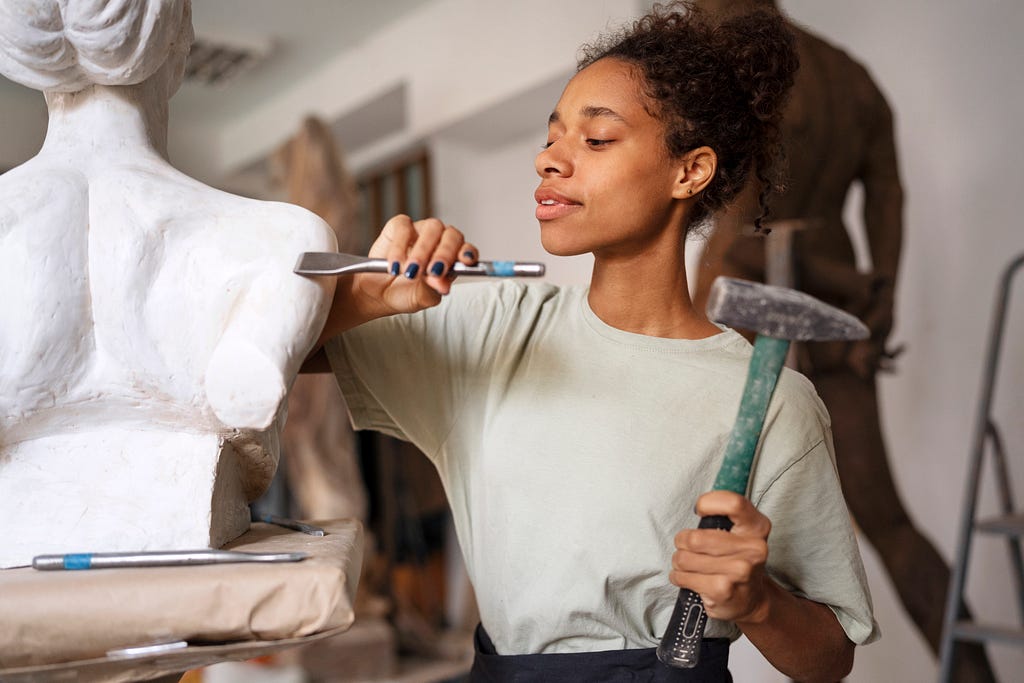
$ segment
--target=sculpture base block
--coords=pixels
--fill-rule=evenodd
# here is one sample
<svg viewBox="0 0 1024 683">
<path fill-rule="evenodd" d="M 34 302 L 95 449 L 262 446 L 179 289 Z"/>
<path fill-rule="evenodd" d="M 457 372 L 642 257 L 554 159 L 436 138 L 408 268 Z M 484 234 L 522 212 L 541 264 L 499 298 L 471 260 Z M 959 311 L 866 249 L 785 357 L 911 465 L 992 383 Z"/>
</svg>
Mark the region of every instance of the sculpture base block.
<svg viewBox="0 0 1024 683">
<path fill-rule="evenodd" d="M 0 526 L 4 530 L 0 553 L 0 568 L 29 565 L 35 555 L 81 552 L 108 552 L 216 548 L 246 532 L 251 519 L 242 486 L 238 457 L 233 447 L 216 435 L 110 428 L 41 438 L 0 447 Z"/>
</svg>

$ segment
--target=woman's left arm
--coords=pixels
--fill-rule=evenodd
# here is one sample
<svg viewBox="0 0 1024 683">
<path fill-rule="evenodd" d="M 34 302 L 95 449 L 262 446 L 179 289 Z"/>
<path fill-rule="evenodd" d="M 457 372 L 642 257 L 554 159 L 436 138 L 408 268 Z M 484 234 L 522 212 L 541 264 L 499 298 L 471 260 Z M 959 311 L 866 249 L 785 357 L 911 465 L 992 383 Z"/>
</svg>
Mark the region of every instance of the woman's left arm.
<svg viewBox="0 0 1024 683">
<path fill-rule="evenodd" d="M 771 526 L 769 519 L 758 511 L 748 499 L 732 492 L 713 491 L 698 498 L 696 510 L 701 516 L 724 515 L 732 520 L 733 526 L 730 532 L 713 529 L 686 529 L 676 535 L 670 580 L 678 586 L 692 589 L 700 595 L 710 617 L 735 623 L 773 666 L 795 680 L 833 682 L 842 679 L 852 668 L 855 644 L 849 639 L 832 610 L 823 604 L 790 593 L 771 578 L 765 570 L 768 553 L 767 541 Z"/>
</svg>

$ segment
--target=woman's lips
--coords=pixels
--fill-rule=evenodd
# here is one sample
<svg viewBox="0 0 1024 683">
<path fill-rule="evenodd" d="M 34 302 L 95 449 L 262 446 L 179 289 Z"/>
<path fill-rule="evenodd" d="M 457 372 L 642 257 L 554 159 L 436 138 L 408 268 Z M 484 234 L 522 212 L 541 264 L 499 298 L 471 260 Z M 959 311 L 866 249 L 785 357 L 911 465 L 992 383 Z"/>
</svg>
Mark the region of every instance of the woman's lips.
<svg viewBox="0 0 1024 683">
<path fill-rule="evenodd" d="M 537 220 L 542 221 L 551 220 L 563 217 L 572 213 L 581 208 L 581 204 L 568 198 L 553 192 L 541 189 L 535 193 L 535 198 L 538 203 L 536 209 L 535 213 Z"/>
<path fill-rule="evenodd" d="M 568 215 L 581 208 L 580 204 L 565 204 L 561 203 L 547 204 L 542 203 L 537 205 L 535 213 L 537 220 L 543 221 L 556 219 Z"/>
</svg>

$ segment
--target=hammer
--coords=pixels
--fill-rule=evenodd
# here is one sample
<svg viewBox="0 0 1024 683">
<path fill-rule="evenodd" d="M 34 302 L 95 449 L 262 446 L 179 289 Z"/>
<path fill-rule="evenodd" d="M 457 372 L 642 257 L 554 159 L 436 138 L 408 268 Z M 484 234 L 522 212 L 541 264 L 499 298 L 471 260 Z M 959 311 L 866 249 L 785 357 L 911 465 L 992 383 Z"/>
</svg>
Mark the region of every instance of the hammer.
<svg viewBox="0 0 1024 683">
<path fill-rule="evenodd" d="M 739 409 L 713 489 L 746 494 L 753 459 L 768 407 L 791 341 L 811 341 L 861 339 L 869 335 L 868 328 L 853 316 L 796 290 L 719 276 L 712 285 L 706 307 L 709 319 L 734 327 L 749 329 L 757 332 Z M 707 614 L 699 595 L 688 589 L 680 590 L 670 622 L 657 650 L 658 659 L 673 668 L 692 668 L 698 664 Z M 733 523 L 727 516 L 703 516 L 698 528 L 730 529 Z"/>
</svg>

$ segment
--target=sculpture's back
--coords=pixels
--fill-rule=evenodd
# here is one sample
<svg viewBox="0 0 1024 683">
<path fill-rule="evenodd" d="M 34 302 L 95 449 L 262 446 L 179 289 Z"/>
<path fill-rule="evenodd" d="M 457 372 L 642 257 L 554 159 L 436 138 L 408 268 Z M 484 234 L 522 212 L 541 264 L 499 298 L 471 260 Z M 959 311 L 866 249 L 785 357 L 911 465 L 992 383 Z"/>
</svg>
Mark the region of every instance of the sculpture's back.
<svg viewBox="0 0 1024 683">
<path fill-rule="evenodd" d="M 192 30 L 187 0 L 17 0 L 0 5 L 0 71 L 12 79 L 44 91 L 51 115 L 46 141 L 36 157 L 0 177 L 0 284 L 8 295 L 0 299 L 0 524 L 0 567 L 22 565 L 40 553 L 216 547 L 248 528 L 247 503 L 263 491 L 275 470 L 285 394 L 326 315 L 331 283 L 315 283 L 290 273 L 298 252 L 334 249 L 334 235 L 321 219 L 295 206 L 242 199 L 210 188 L 174 170 L 165 160 L 167 101 L 180 82 Z"/>
</svg>

